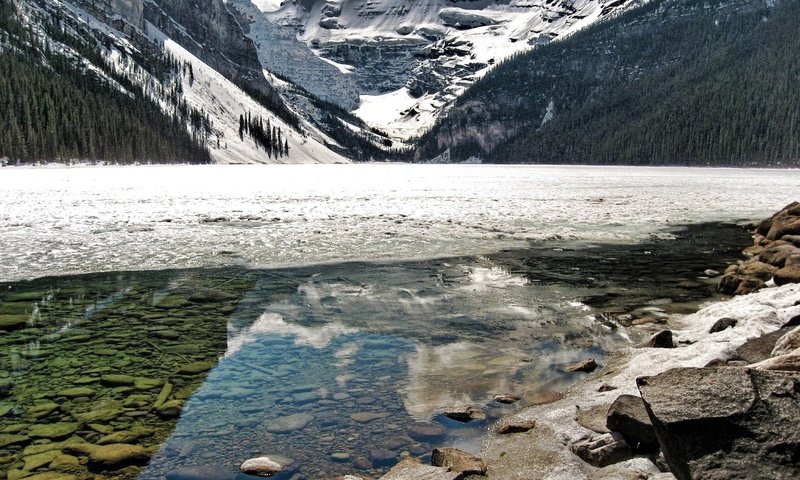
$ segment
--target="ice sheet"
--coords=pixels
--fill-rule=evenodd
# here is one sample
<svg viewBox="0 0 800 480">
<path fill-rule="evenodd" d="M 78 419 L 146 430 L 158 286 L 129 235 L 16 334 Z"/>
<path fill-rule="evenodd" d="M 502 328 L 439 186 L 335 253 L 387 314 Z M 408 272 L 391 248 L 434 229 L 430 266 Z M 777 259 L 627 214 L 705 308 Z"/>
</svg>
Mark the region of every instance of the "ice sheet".
<svg viewBox="0 0 800 480">
<path fill-rule="evenodd" d="M 242 165 L 39 168 L 0 168 L 0 281 L 95 271 L 152 269 L 226 265 L 283 266 L 329 262 L 445 257 L 488 252 L 527 245 L 529 241 L 588 242 L 635 242 L 676 224 L 714 220 L 760 220 L 795 199 L 800 187 L 800 171 L 727 169 L 368 164 L 362 165 Z"/>
</svg>

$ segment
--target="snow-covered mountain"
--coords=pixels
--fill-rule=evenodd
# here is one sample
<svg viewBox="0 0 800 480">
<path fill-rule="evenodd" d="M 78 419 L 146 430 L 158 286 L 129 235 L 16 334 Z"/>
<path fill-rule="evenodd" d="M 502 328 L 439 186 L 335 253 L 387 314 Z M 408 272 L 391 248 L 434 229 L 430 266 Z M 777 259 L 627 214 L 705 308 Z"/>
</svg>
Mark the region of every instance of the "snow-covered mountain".
<svg viewBox="0 0 800 480">
<path fill-rule="evenodd" d="M 515 54 L 567 35 L 615 12 L 639 4 L 639 0 L 241 0 L 227 0 L 229 5 L 239 12 L 247 35 L 253 40 L 264 68 L 281 75 L 312 93 L 345 109 L 351 110 L 370 125 L 388 133 L 396 139 L 410 139 L 427 129 L 458 95 L 495 65 Z"/>
</svg>

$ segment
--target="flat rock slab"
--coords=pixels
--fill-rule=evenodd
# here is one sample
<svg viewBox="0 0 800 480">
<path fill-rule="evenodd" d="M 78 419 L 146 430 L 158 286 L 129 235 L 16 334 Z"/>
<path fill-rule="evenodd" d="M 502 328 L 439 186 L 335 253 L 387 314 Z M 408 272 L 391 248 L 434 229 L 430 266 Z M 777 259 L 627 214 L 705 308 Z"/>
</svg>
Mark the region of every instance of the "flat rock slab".
<svg viewBox="0 0 800 480">
<path fill-rule="evenodd" d="M 755 370 L 743 368 L 676 368 L 653 377 L 644 377 L 637 380 L 647 410 L 670 469 L 678 480 L 701 478 L 800 479 L 800 429 L 796 428 L 800 420 L 800 373 Z"/>
<path fill-rule="evenodd" d="M 314 416 L 309 414 L 297 413 L 274 420 L 267 424 L 265 428 L 268 432 L 275 433 L 288 433 L 305 428 L 310 423 L 314 420 Z"/>
<path fill-rule="evenodd" d="M 381 480 L 456 480 L 461 473 L 449 471 L 445 468 L 426 465 L 423 465 L 412 460 L 404 460 L 391 469 L 388 473 L 381 478 Z"/>
<path fill-rule="evenodd" d="M 91 452 L 89 456 L 89 462 L 92 467 L 96 469 L 109 470 L 114 470 L 133 465 L 142 465 L 148 462 L 150 457 L 145 448 L 137 445 L 123 444 L 112 444 L 98 447 Z"/>
</svg>

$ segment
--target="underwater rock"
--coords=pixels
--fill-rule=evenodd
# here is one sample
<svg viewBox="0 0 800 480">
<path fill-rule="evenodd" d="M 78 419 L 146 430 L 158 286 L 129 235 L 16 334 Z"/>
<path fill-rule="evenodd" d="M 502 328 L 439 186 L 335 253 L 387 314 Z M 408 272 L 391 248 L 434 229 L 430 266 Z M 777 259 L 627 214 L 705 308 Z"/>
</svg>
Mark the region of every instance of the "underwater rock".
<svg viewBox="0 0 800 480">
<path fill-rule="evenodd" d="M 24 465 L 23 470 L 29 472 L 50 464 L 52 462 L 60 455 L 60 451 L 54 450 L 53 451 L 43 452 L 43 453 L 27 456 L 23 458 Z"/>
<path fill-rule="evenodd" d="M 95 410 L 78 414 L 74 414 L 74 417 L 82 423 L 94 423 L 96 422 L 101 423 L 113 420 L 120 416 L 124 413 L 121 408 L 104 408 Z"/>
<path fill-rule="evenodd" d="M 131 376 L 127 375 L 117 374 L 111 374 L 107 375 L 103 375 L 100 379 L 102 384 L 110 387 L 127 386 L 133 386 L 135 383 L 135 378 Z"/>
<path fill-rule="evenodd" d="M 444 428 L 436 424 L 422 423 L 411 425 L 408 431 L 409 436 L 414 439 L 420 441 L 424 441 L 431 440 L 444 435 L 445 431 Z"/>
<path fill-rule="evenodd" d="M 26 410 L 25 415 L 26 416 L 37 420 L 48 416 L 59 409 L 59 405 L 53 402 L 46 402 L 33 406 Z"/>
<path fill-rule="evenodd" d="M 361 412 L 350 415 L 351 419 L 360 423 L 367 423 L 371 421 L 388 417 L 391 414 L 387 413 L 364 412 Z"/>
<path fill-rule="evenodd" d="M 304 413 L 297 413 L 270 421 L 266 426 L 265 430 L 271 433 L 288 433 L 305 428 L 309 424 L 316 418 L 312 415 Z"/>
<path fill-rule="evenodd" d="M 12 331 L 17 330 L 23 328 L 27 325 L 28 319 L 28 315 L 0 315 L 0 331 Z"/>
<path fill-rule="evenodd" d="M 0 449 L 10 445 L 29 443 L 31 440 L 28 436 L 20 435 L 0 434 Z"/>
<path fill-rule="evenodd" d="M 56 396 L 60 396 L 70 398 L 87 397 L 91 397 L 95 395 L 95 390 L 87 387 L 76 387 L 63 390 L 58 392 Z"/>
<path fill-rule="evenodd" d="M 201 373 L 206 372 L 212 369 L 214 365 L 209 362 L 192 362 L 194 363 L 187 364 L 181 367 L 177 372 L 180 375 L 196 375 Z"/>
<path fill-rule="evenodd" d="M 181 467 L 166 474 L 166 480 L 235 480 L 237 476 L 234 472 L 224 467 L 215 465 L 205 465 L 201 466 L 193 466 Z"/>
<path fill-rule="evenodd" d="M 183 400 L 171 400 L 158 407 L 155 412 L 162 418 L 169 419 L 178 418 L 180 415 L 185 403 Z"/>
<path fill-rule="evenodd" d="M 91 467 L 104 470 L 113 470 L 132 465 L 143 465 L 149 461 L 150 456 L 145 448 L 137 445 L 123 444 L 112 444 L 95 448 L 89 455 L 89 463 Z"/>
<path fill-rule="evenodd" d="M 240 471 L 245 474 L 266 477 L 274 475 L 281 472 L 283 468 L 280 464 L 270 459 L 269 457 L 264 456 L 262 457 L 253 458 L 247 460 L 240 465 Z"/>
<path fill-rule="evenodd" d="M 65 438 L 73 434 L 80 427 L 80 423 L 62 422 L 56 422 L 58 423 L 46 424 L 36 424 L 31 426 L 28 432 L 28 435 L 33 438 L 56 439 Z"/>
</svg>

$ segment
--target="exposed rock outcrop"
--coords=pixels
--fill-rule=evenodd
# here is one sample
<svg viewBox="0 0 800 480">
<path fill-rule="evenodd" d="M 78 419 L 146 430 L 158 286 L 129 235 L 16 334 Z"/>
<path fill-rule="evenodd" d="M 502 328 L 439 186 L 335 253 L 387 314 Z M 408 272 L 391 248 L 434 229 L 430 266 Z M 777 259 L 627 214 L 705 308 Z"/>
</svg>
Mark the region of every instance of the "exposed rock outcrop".
<svg viewBox="0 0 800 480">
<path fill-rule="evenodd" d="M 638 380 L 638 386 L 662 449 L 672 472 L 680 480 L 696 478 L 720 478 L 787 479 L 800 477 L 800 433 L 795 426 L 800 419 L 800 373 L 772 372 L 740 368 L 711 369 L 707 368 L 676 368 L 653 377 L 643 377 Z"/>
</svg>

